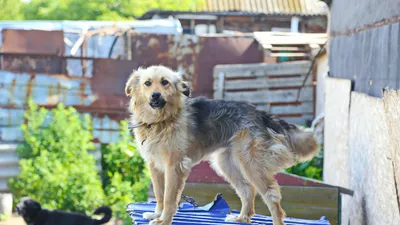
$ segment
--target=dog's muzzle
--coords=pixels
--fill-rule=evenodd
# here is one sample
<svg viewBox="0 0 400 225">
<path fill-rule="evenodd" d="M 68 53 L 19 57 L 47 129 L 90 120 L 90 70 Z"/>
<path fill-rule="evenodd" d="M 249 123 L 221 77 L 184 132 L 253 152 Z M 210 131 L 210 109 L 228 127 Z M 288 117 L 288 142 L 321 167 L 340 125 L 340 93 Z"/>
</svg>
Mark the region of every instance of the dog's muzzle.
<svg viewBox="0 0 400 225">
<path fill-rule="evenodd" d="M 14 209 L 16 209 L 18 215 L 21 216 L 22 216 L 23 213 L 19 207 L 18 206 Z"/>
<path fill-rule="evenodd" d="M 161 109 L 165 106 L 166 102 L 162 97 L 160 92 L 153 92 L 151 97 L 150 100 L 150 106 L 154 109 Z"/>
</svg>

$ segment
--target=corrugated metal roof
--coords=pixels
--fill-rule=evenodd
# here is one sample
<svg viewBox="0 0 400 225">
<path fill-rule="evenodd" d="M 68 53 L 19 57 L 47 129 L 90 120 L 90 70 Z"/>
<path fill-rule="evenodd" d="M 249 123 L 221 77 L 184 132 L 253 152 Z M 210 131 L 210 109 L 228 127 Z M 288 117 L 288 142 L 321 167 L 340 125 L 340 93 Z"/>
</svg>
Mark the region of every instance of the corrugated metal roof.
<svg viewBox="0 0 400 225">
<path fill-rule="evenodd" d="M 234 12 L 253 13 L 257 14 L 278 15 L 302 15 L 306 16 L 317 15 L 326 15 L 328 11 L 328 7 L 324 2 L 317 0 L 204 0 L 204 4 L 197 10 L 200 12 Z"/>
<path fill-rule="evenodd" d="M 230 211 L 230 207 L 219 193 L 213 202 L 201 207 L 194 207 L 193 205 L 186 203 L 181 204 L 177 212 L 174 217 L 172 224 L 175 225 L 182 225 L 205 224 L 211 225 L 212 224 L 239 224 L 241 223 L 225 222 L 225 218 Z M 154 201 L 149 203 L 132 203 L 127 206 L 127 211 L 133 220 L 133 224 L 141 225 L 150 224 L 148 220 L 143 219 L 142 215 L 146 212 L 154 212 L 156 203 Z M 285 218 L 284 221 L 286 224 L 299 225 L 330 225 L 329 221 L 324 216 L 319 220 L 307 220 L 291 218 Z M 272 225 L 272 219 L 270 216 L 256 215 L 252 217 L 251 224 L 259 224 Z M 239 211 L 232 210 L 231 214 L 238 215 Z"/>
</svg>

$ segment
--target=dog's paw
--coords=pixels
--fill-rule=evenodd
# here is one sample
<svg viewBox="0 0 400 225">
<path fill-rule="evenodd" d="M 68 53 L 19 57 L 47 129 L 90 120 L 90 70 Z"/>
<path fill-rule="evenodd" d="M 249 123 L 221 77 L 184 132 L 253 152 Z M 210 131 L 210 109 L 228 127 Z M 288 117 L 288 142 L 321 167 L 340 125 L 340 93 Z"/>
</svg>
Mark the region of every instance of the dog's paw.
<svg viewBox="0 0 400 225">
<path fill-rule="evenodd" d="M 250 218 L 246 217 L 248 216 L 232 215 L 227 215 L 225 221 L 226 222 L 233 222 L 246 223 L 250 223 Z"/>
<path fill-rule="evenodd" d="M 149 220 L 153 220 L 159 218 L 161 215 L 161 213 L 157 213 L 147 212 L 145 213 L 143 213 L 143 218 Z"/>
<path fill-rule="evenodd" d="M 170 225 L 171 223 L 170 221 L 168 224 L 168 222 L 158 219 L 154 219 L 156 220 L 152 220 L 149 224 L 150 225 Z"/>
</svg>

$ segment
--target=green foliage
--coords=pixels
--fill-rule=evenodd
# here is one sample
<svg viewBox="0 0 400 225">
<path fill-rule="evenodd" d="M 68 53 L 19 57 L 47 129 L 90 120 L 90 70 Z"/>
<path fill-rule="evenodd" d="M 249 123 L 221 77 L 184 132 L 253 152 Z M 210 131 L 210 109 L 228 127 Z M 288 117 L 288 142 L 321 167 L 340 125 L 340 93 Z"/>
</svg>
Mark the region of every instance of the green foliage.
<svg viewBox="0 0 400 225">
<path fill-rule="evenodd" d="M 0 0 L 0 12 L 3 12 L 2 5 L 7 6 L 9 10 L 4 10 L 4 15 L 0 15 L 0 19 L 12 19 L 15 17 L 22 19 L 23 18 L 29 20 L 125 20 L 132 19 L 136 16 L 140 16 L 148 10 L 154 9 L 173 10 L 193 10 L 203 4 L 205 0 L 89 0 L 85 1 L 79 0 L 31 0 L 25 3 L 20 0 Z M 15 8 L 11 7 L 15 5 Z"/>
<path fill-rule="evenodd" d="M 4 221 L 8 220 L 9 216 L 9 215 L 4 214 L 0 214 L 0 221 Z"/>
<path fill-rule="evenodd" d="M 0 0 L 0 20 L 20 20 L 24 18 L 23 14 L 21 12 L 22 6 L 23 8 L 23 4 L 21 1 L 17 0 Z"/>
<path fill-rule="evenodd" d="M 24 196 L 29 196 L 39 201 L 44 208 L 81 212 L 91 214 L 93 210 L 104 203 L 104 194 L 99 176 L 97 172 L 95 158 L 87 151 L 95 149 L 92 140 L 90 116 L 87 115 L 82 118 L 73 107 L 66 107 L 60 103 L 55 109 L 49 110 L 39 107 L 31 101 L 29 101 L 29 107 L 25 114 L 25 118 L 28 123 L 22 125 L 22 129 L 24 136 L 24 143 L 18 147 L 17 151 L 20 158 L 20 172 L 18 177 L 9 181 L 9 187 L 15 198 L 15 202 Z"/>
<path fill-rule="evenodd" d="M 128 130 L 126 121 L 121 121 L 119 139 L 117 142 L 109 144 L 103 148 L 103 170 L 104 188 L 107 198 L 107 204 L 111 206 L 115 215 L 118 219 L 122 219 L 127 223 L 131 222 L 125 210 L 127 204 L 134 202 L 143 201 L 147 201 L 147 195 L 150 182 L 150 177 L 145 167 L 145 163 L 137 150 L 133 139 Z"/>
<path fill-rule="evenodd" d="M 323 164 L 323 150 L 321 149 L 317 155 L 311 160 L 303 163 L 298 164 L 290 168 L 286 169 L 286 172 L 298 175 L 319 180 L 322 180 Z"/>
</svg>

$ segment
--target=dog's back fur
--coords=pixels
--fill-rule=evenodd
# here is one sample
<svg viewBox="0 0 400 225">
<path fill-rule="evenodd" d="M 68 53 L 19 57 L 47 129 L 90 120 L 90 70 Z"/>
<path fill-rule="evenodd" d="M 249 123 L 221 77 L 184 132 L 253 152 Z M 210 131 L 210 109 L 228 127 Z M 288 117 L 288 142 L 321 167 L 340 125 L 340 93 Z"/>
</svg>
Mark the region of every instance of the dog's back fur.
<svg viewBox="0 0 400 225">
<path fill-rule="evenodd" d="M 203 148 L 207 149 L 211 147 L 214 149 L 221 147 L 227 147 L 235 133 L 241 130 L 246 130 L 250 131 L 250 136 L 254 137 L 261 136 L 267 139 L 279 138 L 286 144 L 288 149 L 293 153 L 294 158 L 300 161 L 304 161 L 308 160 L 314 156 L 318 150 L 318 145 L 314 138 L 314 134 L 310 131 L 306 131 L 296 126 L 262 111 L 256 109 L 253 105 L 243 102 L 207 99 L 203 97 L 199 97 L 187 100 L 188 110 L 194 123 L 192 123 L 192 132 L 195 136 L 194 140 L 199 140 Z M 293 165 L 296 161 L 288 160 L 293 162 L 289 166 Z"/>
<path fill-rule="evenodd" d="M 109 222 L 112 216 L 112 212 L 110 208 L 106 206 L 102 206 L 95 210 L 94 214 L 97 215 L 104 214 L 103 218 L 99 220 L 94 219 L 86 215 L 78 213 L 61 211 L 59 210 L 52 210 L 42 209 L 39 203 L 28 197 L 24 197 L 17 205 L 17 209 L 18 213 L 22 216 L 25 222 L 30 225 L 100 225 Z"/>
</svg>

